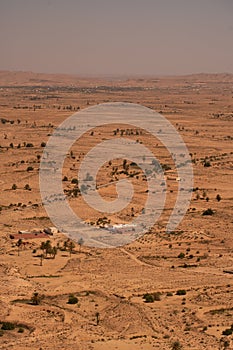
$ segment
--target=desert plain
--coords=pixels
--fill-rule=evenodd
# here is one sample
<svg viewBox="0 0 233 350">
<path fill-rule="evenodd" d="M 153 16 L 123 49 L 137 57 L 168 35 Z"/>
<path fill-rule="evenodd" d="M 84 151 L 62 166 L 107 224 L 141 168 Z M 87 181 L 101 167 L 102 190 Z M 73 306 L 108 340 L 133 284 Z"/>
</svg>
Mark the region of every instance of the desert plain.
<svg viewBox="0 0 233 350">
<path fill-rule="evenodd" d="M 206 74 L 164 77 L 113 77 L 101 78 L 0 71 L 0 255 L 0 349 L 5 350 L 45 350 L 49 349 L 74 350 L 124 350 L 179 349 L 205 350 L 233 349 L 233 252 L 232 233 L 233 185 L 233 74 Z M 149 134 L 130 125 L 120 125 L 100 127 L 85 135 L 73 145 L 67 154 L 63 170 L 63 188 L 71 207 L 83 220 L 96 227 L 106 225 L 127 224 L 143 210 L 147 194 L 147 186 L 143 174 L 136 165 L 119 158 L 105 163 L 98 173 L 97 183 L 101 195 L 107 200 L 113 200 L 116 195 L 115 182 L 130 175 L 135 191 L 132 203 L 119 213 L 106 215 L 89 208 L 82 198 L 77 180 L 78 170 L 84 156 L 90 149 L 103 140 L 126 136 L 149 147 L 156 155 L 165 172 L 167 185 L 167 197 L 163 213 L 153 227 L 143 236 L 129 244 L 114 248 L 92 248 L 78 242 L 71 242 L 63 232 L 44 233 L 44 229 L 54 226 L 47 214 L 41 199 L 39 184 L 39 171 L 42 154 L 49 137 L 66 118 L 80 110 L 105 102 L 132 102 L 151 108 L 165 116 L 179 132 L 189 150 L 194 173 L 194 182 L 191 201 L 187 212 L 179 226 L 170 234 L 166 233 L 165 228 L 175 202 L 178 190 L 177 175 L 172 158 L 163 145 Z M 54 254 L 44 254 L 43 243 L 47 241 L 55 248 Z"/>
</svg>

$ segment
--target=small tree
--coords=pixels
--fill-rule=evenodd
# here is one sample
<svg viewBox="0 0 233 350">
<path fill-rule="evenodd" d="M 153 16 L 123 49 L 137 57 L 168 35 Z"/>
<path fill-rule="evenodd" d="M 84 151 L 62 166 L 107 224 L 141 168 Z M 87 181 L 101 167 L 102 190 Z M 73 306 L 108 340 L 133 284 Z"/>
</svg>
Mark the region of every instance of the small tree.
<svg viewBox="0 0 233 350">
<path fill-rule="evenodd" d="M 96 315 L 96 325 L 98 325 L 100 320 L 99 318 L 100 316 L 99 312 L 96 312 L 95 317 Z"/>
<path fill-rule="evenodd" d="M 32 298 L 31 299 L 31 303 L 34 305 L 39 305 L 41 301 L 41 297 L 40 297 L 38 292 L 34 292 Z"/>
<path fill-rule="evenodd" d="M 216 199 L 219 203 L 221 200 L 221 196 L 218 194 L 217 193 Z"/>
<path fill-rule="evenodd" d="M 50 240 L 45 241 L 47 242 L 42 242 L 40 248 L 43 252 L 45 256 L 46 258 L 47 256 L 47 255 L 52 253 L 52 248 Z"/>
<path fill-rule="evenodd" d="M 70 253 L 70 257 L 75 247 L 75 245 L 73 241 L 70 241 L 68 247 Z"/>
<path fill-rule="evenodd" d="M 42 254 L 44 253 L 40 254 L 40 266 L 44 265 L 43 264 L 44 254 Z"/>
<path fill-rule="evenodd" d="M 78 240 L 79 248 L 79 252 L 81 252 L 81 248 L 84 243 L 84 241 L 82 237 Z"/>
<path fill-rule="evenodd" d="M 65 241 L 64 240 L 63 246 L 65 251 L 66 251 L 68 246 L 69 240 L 69 239 Z"/>
<path fill-rule="evenodd" d="M 12 185 L 12 190 L 16 190 L 17 189 L 17 185 L 15 184 Z"/>
<path fill-rule="evenodd" d="M 23 242 L 21 238 L 17 241 L 16 245 L 18 248 L 18 255 L 19 257 L 20 250 L 22 246 Z"/>
<path fill-rule="evenodd" d="M 31 191 L 31 188 L 29 184 L 26 184 L 24 187 L 25 190 Z"/>
<path fill-rule="evenodd" d="M 52 250 L 51 253 L 53 257 L 54 260 L 55 258 L 55 257 L 57 254 L 57 248 L 55 245 L 53 248 L 52 246 Z"/>
</svg>

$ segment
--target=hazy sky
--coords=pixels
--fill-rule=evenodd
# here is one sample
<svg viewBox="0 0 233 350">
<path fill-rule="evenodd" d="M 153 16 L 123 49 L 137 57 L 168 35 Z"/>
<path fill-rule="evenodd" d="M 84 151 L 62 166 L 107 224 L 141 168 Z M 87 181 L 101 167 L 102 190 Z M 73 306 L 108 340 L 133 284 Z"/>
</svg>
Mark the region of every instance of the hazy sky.
<svg viewBox="0 0 233 350">
<path fill-rule="evenodd" d="M 233 72 L 233 0 L 0 0 L 0 70 L 26 70 L 51 73 L 100 74 L 181 74 L 203 72 Z"/>
</svg>

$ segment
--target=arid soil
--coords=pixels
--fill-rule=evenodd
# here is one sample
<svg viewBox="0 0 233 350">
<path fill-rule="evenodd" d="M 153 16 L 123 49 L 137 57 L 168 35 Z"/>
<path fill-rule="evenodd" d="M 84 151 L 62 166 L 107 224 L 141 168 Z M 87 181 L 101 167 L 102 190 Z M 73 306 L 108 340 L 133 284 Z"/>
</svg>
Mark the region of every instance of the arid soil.
<svg viewBox="0 0 233 350">
<path fill-rule="evenodd" d="M 233 185 L 233 75 L 224 74 L 208 75 L 203 74 L 178 77 L 132 78 L 84 78 L 62 75 L 51 75 L 17 72 L 0 72 L 0 243 L 0 349 L 5 350 L 45 350 L 49 349 L 80 350 L 118 350 L 183 349 L 202 350 L 233 349 L 233 272 L 232 213 Z M 176 198 L 178 186 L 176 179 L 177 173 L 171 157 L 163 146 L 149 134 L 126 125 L 100 127 L 85 135 L 72 146 L 64 163 L 63 176 L 63 188 L 73 210 L 86 221 L 95 226 L 102 226 L 106 220 L 109 224 L 129 223 L 142 211 L 147 195 L 147 185 L 139 168 L 133 164 L 124 165 L 122 159 L 106 162 L 99 172 L 97 182 L 100 193 L 107 201 L 116 197 L 115 182 L 131 174 L 135 192 L 132 203 L 119 214 L 103 215 L 88 207 L 81 197 L 76 179 L 83 156 L 96 144 L 103 140 L 125 136 L 114 130 L 133 129 L 128 137 L 149 147 L 156 155 L 164 169 L 167 180 L 167 196 L 164 212 L 152 229 L 141 238 L 125 246 L 109 249 L 91 248 L 76 242 L 72 244 L 62 232 L 45 236 L 39 232 L 52 225 L 42 204 L 39 187 L 39 174 L 40 158 L 49 137 L 60 123 L 75 112 L 96 104 L 120 101 L 138 103 L 162 113 L 181 134 L 190 152 L 194 171 L 194 188 L 190 206 L 183 220 L 174 232 L 167 234 L 165 228 Z M 41 243 L 51 240 L 52 247 L 57 247 L 55 254 L 42 255 Z M 71 294 L 78 299 L 76 304 L 68 303 Z M 17 233 L 36 230 L 36 234 Z"/>
</svg>

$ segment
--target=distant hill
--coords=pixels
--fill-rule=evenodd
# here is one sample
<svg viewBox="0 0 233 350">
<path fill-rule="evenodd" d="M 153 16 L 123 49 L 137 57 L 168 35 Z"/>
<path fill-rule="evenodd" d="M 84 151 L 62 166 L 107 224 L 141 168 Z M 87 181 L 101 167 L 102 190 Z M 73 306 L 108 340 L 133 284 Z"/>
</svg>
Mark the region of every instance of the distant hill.
<svg viewBox="0 0 233 350">
<path fill-rule="evenodd" d="M 121 76 L 117 77 L 108 75 L 99 77 L 89 76 L 85 77 L 83 76 L 64 74 L 53 74 L 39 73 L 19 71 L 0 71 L 0 86 L 64 86 L 68 85 L 79 86 L 94 86 L 104 84 L 111 84 L 113 81 L 116 85 L 120 82 L 124 82 L 125 85 L 129 85 L 133 81 L 140 85 L 144 82 L 155 82 L 161 80 L 171 80 L 195 82 L 213 82 L 217 81 L 224 82 L 233 82 L 233 74 L 226 73 L 212 74 L 201 73 L 199 74 L 192 74 L 180 76 L 135 76 L 125 77 Z"/>
</svg>

